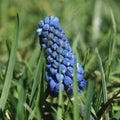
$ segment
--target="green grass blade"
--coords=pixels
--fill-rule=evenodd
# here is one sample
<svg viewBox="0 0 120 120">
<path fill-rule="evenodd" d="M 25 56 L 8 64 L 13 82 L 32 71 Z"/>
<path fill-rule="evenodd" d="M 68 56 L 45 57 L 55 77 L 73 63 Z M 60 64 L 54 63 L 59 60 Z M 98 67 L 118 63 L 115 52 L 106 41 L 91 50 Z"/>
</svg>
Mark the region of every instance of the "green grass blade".
<svg viewBox="0 0 120 120">
<path fill-rule="evenodd" d="M 112 53 L 112 55 L 115 47 L 117 32 L 117 29 L 115 19 L 112 9 L 110 10 L 111 14 L 111 17 L 113 25 L 113 31 L 114 35 L 113 36 L 113 40 Z"/>
<path fill-rule="evenodd" d="M 63 109 L 63 97 L 62 84 L 61 75 L 60 66 L 59 68 L 59 75 L 60 73 L 59 77 L 60 81 L 59 82 L 59 90 L 58 101 L 57 114 L 57 120 L 62 120 L 63 119 L 62 115 Z"/>
<path fill-rule="evenodd" d="M 101 88 L 98 92 L 98 93 L 95 103 L 95 110 L 97 113 L 99 109 L 102 101 L 102 90 Z"/>
<path fill-rule="evenodd" d="M 73 95 L 74 100 L 73 103 L 73 118 L 74 120 L 78 120 L 79 119 L 79 115 L 78 102 L 78 90 L 77 77 L 77 70 L 76 72 L 77 68 L 76 63 L 78 61 L 75 60 L 74 68 L 74 72 L 73 83 L 74 94 Z"/>
<path fill-rule="evenodd" d="M 7 99 L 9 92 L 10 87 L 13 73 L 14 68 L 16 59 L 16 54 L 18 42 L 19 30 L 19 17 L 17 14 L 16 21 L 16 26 L 14 35 L 14 39 L 12 45 L 11 52 L 9 60 L 8 66 L 5 77 L 5 82 L 3 88 L 3 89 L 1 96 L 0 103 L 0 107 L 3 111 L 4 110 Z"/>
<path fill-rule="evenodd" d="M 84 115 L 84 120 L 90 120 L 90 116 L 91 106 L 92 99 L 94 90 L 94 81 L 93 80 L 89 80 L 88 85 L 87 93 L 87 97 L 86 100 L 87 98 L 86 103 Z"/>
<path fill-rule="evenodd" d="M 39 109 L 39 105 L 40 99 L 43 99 L 41 98 L 42 94 L 41 96 L 41 92 L 42 80 L 39 84 L 38 89 L 37 98 L 35 104 L 35 110 L 34 110 L 36 114 L 37 112 L 37 119 L 41 119 L 41 116 L 42 110 L 40 110 L 40 108 L 44 107 L 42 106 L 41 105 Z M 43 80 L 41 79 L 42 77 L 41 75 L 40 79 Z M 42 101 L 40 102 L 44 103 Z M 43 105 L 43 104 L 42 103 L 42 105 Z"/>
<path fill-rule="evenodd" d="M 58 100 L 59 100 L 58 104 L 57 115 L 57 120 L 62 120 L 63 119 L 62 114 L 63 109 L 62 111 L 63 108 L 63 101 L 62 92 L 63 94 L 62 88 L 62 84 L 60 80 L 59 85 L 59 95 Z"/>
<path fill-rule="evenodd" d="M 42 74 L 43 60 L 44 53 L 42 50 L 41 55 L 39 59 L 38 66 L 36 70 L 33 84 L 30 98 L 30 103 L 29 104 L 30 106 L 34 98 L 35 92 L 39 83 L 39 81 L 37 81 L 41 78 L 40 77 Z"/>
<path fill-rule="evenodd" d="M 21 79 L 19 80 L 21 81 L 19 81 L 17 86 L 18 90 L 18 101 L 16 115 L 16 120 L 21 120 L 19 119 L 23 120 L 25 115 L 25 112 L 22 111 L 26 111 L 24 109 L 25 95 L 25 90 L 24 86 L 26 86 L 23 84 L 27 82 L 25 82 L 26 78 L 25 76 Z"/>
<path fill-rule="evenodd" d="M 43 73 L 44 58 L 44 51 L 42 50 L 38 63 L 38 65 L 35 72 L 34 80 L 31 93 L 29 105 L 30 105 L 31 108 L 31 106 L 34 107 L 31 115 L 30 114 L 29 119 L 33 119 L 34 117 L 38 119 L 41 119 L 41 114 L 40 112 L 42 111 L 38 110 L 42 107 L 43 103 L 44 99 L 44 95 L 43 95 L 44 93 L 43 92 L 44 86 L 43 88 L 44 84 L 44 79 L 42 79 Z M 38 114 L 37 115 L 33 114 L 34 113 Z M 36 94 L 36 98 L 35 96 Z M 40 105 L 41 103 L 42 105 Z M 34 103 L 34 106 L 33 105 Z"/>
<path fill-rule="evenodd" d="M 107 101 L 107 90 L 105 78 L 105 73 L 103 67 L 101 58 L 97 49 L 98 48 L 95 49 L 96 51 L 97 56 L 100 69 L 101 73 L 102 80 L 102 84 L 103 98 L 103 102 L 106 103 Z"/>
<path fill-rule="evenodd" d="M 107 101 L 107 89 L 106 84 L 105 73 L 103 68 L 102 61 L 97 48 L 95 49 L 97 56 L 99 65 L 101 73 L 102 81 L 102 86 L 103 100 L 104 105 Z M 110 119 L 109 118 L 108 114 L 106 114 L 105 117 L 106 120 Z"/>
<path fill-rule="evenodd" d="M 110 40 L 109 47 L 108 61 L 106 72 L 106 80 L 108 81 L 110 73 L 111 65 L 113 58 L 114 55 L 113 54 L 115 48 L 116 38 L 117 33 L 116 28 L 117 30 L 116 25 L 116 24 L 114 16 L 112 9 L 110 9 L 111 17 L 113 26 L 112 24 L 113 29 L 112 27 L 113 31 L 113 34 L 111 35 L 113 35 Z"/>
<path fill-rule="evenodd" d="M 40 102 L 41 92 L 41 83 L 39 83 L 37 91 L 37 95 L 34 108 L 33 107 L 33 111 L 31 111 L 31 113 L 29 117 L 29 120 L 33 120 L 31 119 L 35 118 L 39 120 L 41 120 L 41 115 L 40 111 L 41 113 L 39 103 Z M 42 77 L 41 75 L 40 79 L 40 81 Z"/>
</svg>

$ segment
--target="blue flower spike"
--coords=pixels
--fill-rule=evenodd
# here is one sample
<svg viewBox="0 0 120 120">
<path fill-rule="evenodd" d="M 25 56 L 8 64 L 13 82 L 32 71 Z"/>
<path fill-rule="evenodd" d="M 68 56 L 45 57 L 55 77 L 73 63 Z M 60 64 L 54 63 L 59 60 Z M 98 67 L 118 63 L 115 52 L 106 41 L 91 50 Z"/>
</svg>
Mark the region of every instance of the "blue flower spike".
<svg viewBox="0 0 120 120">
<path fill-rule="evenodd" d="M 58 96 L 59 92 L 59 84 L 61 81 L 62 87 L 62 91 L 66 90 L 68 93 L 72 94 L 73 92 L 73 82 L 74 64 L 76 64 L 76 69 L 77 67 L 76 73 L 77 71 L 78 92 L 82 92 L 83 88 L 86 84 L 86 80 L 84 78 L 84 71 L 82 67 L 78 62 L 76 63 L 73 62 L 78 61 L 76 56 L 75 56 L 71 47 L 69 43 L 65 33 L 60 24 L 59 19 L 58 17 L 50 16 L 48 17 L 47 17 L 43 20 L 39 21 L 38 25 L 38 29 L 36 31 L 39 37 L 41 47 L 45 49 L 46 61 L 46 79 L 48 83 L 50 90 L 50 94 L 55 97 Z"/>
</svg>

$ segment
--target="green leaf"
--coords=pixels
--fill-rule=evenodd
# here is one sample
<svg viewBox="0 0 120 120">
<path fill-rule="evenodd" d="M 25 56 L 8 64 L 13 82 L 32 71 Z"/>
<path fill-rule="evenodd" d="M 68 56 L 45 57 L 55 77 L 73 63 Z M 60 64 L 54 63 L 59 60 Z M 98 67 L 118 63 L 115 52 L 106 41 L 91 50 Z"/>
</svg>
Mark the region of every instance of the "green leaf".
<svg viewBox="0 0 120 120">
<path fill-rule="evenodd" d="M 16 60 L 16 54 L 18 43 L 19 29 L 19 17 L 17 13 L 16 20 L 16 25 L 15 29 L 14 38 L 12 45 L 10 56 L 9 60 L 8 65 L 5 76 L 5 81 L 2 92 L 0 100 L 0 107 L 3 111 L 4 110 L 6 103 L 9 92 L 10 87 L 13 73 L 14 68 Z"/>
<path fill-rule="evenodd" d="M 18 101 L 16 113 L 16 120 L 22 119 L 20 120 L 24 119 L 25 114 L 26 113 L 22 111 L 26 111 L 24 109 L 25 95 L 25 89 L 26 85 L 27 81 L 26 83 L 27 77 L 26 79 L 26 74 L 24 74 L 23 78 L 19 80 L 17 87 L 18 91 Z"/>
<path fill-rule="evenodd" d="M 39 79 L 40 81 L 40 76 L 42 75 L 43 61 L 44 52 L 42 51 L 39 59 L 38 66 L 36 69 L 34 79 L 31 93 L 29 105 L 31 106 L 32 103 L 35 95 L 36 90 L 38 86 L 39 83 L 40 85 L 39 81 L 40 83 Z"/>
<path fill-rule="evenodd" d="M 110 9 L 111 16 L 112 22 L 112 28 L 113 26 L 112 30 L 113 28 L 113 33 L 110 40 L 109 44 L 109 48 L 108 59 L 106 71 L 105 74 L 106 72 L 106 79 L 108 82 L 110 73 L 111 67 L 111 66 L 114 56 L 113 54 L 115 50 L 116 38 L 116 34 L 117 36 L 116 31 L 117 33 L 116 28 L 116 24 L 113 12 L 111 8 Z"/>
<path fill-rule="evenodd" d="M 99 66 L 101 72 L 102 84 L 102 91 L 103 99 L 103 103 L 106 103 L 107 101 L 107 91 L 106 82 L 104 69 L 102 63 L 102 61 L 97 48 L 95 50 L 97 55 Z M 106 114 L 105 117 L 106 120 L 110 119 L 109 118 L 108 114 Z"/>
<path fill-rule="evenodd" d="M 74 120 L 78 120 L 79 119 L 79 115 L 78 102 L 78 90 L 77 77 L 77 66 L 76 65 L 77 61 L 75 59 L 74 67 L 74 71 L 73 84 L 73 88 L 74 92 L 73 96 L 74 100 L 73 103 L 73 118 Z"/>
<path fill-rule="evenodd" d="M 62 120 L 63 118 L 62 114 L 63 115 L 62 111 L 63 113 L 63 95 L 62 86 L 61 75 L 59 75 L 59 80 L 60 78 L 59 85 L 59 91 L 58 102 L 57 115 L 57 120 Z M 59 67 L 59 74 L 61 74 L 60 69 Z"/>
<path fill-rule="evenodd" d="M 97 48 L 94 50 L 96 50 L 97 58 L 98 56 L 98 61 L 101 73 L 102 81 L 102 86 L 103 98 L 103 102 L 106 103 L 107 101 L 107 90 L 106 86 L 105 73 L 103 68 L 102 61 Z"/>
<path fill-rule="evenodd" d="M 63 110 L 62 111 L 63 107 L 63 98 L 62 94 L 63 96 L 62 85 L 61 81 L 60 79 L 59 86 L 59 90 L 58 103 L 57 116 L 57 120 L 62 120 L 63 118 L 62 114 Z"/>
<path fill-rule="evenodd" d="M 43 69 L 44 61 L 43 57 L 44 59 L 43 55 L 44 57 L 44 52 L 43 49 L 39 58 L 38 65 L 36 69 L 33 83 L 31 94 L 29 105 L 33 107 L 33 111 L 31 113 L 29 117 L 29 119 L 37 118 L 38 120 L 38 118 L 41 119 L 41 113 L 39 113 L 43 111 L 41 109 L 41 111 L 38 109 L 42 108 L 43 103 L 44 99 L 43 91 L 44 87 L 43 89 L 44 83 L 44 79 L 42 79 L 43 73 L 42 75 Z M 41 105 L 38 104 L 40 103 Z"/>
<path fill-rule="evenodd" d="M 94 81 L 93 80 L 89 80 L 88 85 L 87 93 L 87 97 L 86 100 L 87 98 L 86 102 L 84 116 L 84 120 L 90 120 L 90 116 L 91 106 L 92 99 L 94 90 Z"/>
</svg>

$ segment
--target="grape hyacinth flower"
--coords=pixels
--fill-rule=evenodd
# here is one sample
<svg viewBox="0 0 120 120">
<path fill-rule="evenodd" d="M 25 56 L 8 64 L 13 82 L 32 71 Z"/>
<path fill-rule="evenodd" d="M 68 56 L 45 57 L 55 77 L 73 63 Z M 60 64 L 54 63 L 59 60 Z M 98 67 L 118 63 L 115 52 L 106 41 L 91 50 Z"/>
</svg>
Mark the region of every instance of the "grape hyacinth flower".
<svg viewBox="0 0 120 120">
<path fill-rule="evenodd" d="M 84 78 L 84 71 L 80 64 L 78 62 L 77 58 L 74 54 L 72 48 L 71 48 L 65 33 L 61 26 L 58 18 L 53 16 L 45 17 L 45 19 L 40 21 L 39 21 L 38 25 L 39 27 L 37 30 L 37 34 L 38 34 L 41 47 L 45 49 L 46 61 L 46 79 L 48 82 L 48 83 L 50 90 L 50 94 L 53 96 L 57 96 L 59 92 L 59 83 L 61 82 L 62 89 L 63 91 L 65 90 L 69 93 L 73 93 L 73 83 L 74 65 L 76 64 L 77 79 L 78 87 L 78 92 L 81 92 L 83 88 L 86 84 L 86 80 Z"/>
</svg>

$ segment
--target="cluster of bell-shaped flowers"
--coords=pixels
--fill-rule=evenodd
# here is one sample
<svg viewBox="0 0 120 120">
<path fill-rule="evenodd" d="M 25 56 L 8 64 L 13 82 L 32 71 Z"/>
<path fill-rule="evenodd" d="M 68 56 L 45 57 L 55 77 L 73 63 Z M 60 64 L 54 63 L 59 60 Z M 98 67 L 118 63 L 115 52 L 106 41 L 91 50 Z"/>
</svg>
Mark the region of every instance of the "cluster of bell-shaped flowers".
<svg viewBox="0 0 120 120">
<path fill-rule="evenodd" d="M 45 17 L 45 19 L 40 21 L 39 21 L 38 25 L 39 27 L 37 30 L 37 34 L 38 34 L 41 47 L 45 49 L 46 61 L 46 79 L 48 82 L 48 83 L 50 90 L 50 94 L 53 96 L 57 96 L 59 92 L 60 81 L 61 83 L 62 88 L 63 92 L 65 90 L 70 93 L 73 93 L 73 85 L 74 69 L 76 68 L 76 75 L 78 86 L 78 92 L 81 92 L 83 88 L 86 84 L 86 80 L 84 78 L 84 71 L 80 64 L 78 62 L 77 58 L 74 54 L 72 48 L 71 48 L 65 33 L 61 26 L 58 18 L 53 16 Z M 76 66 L 75 68 L 74 66 L 75 64 Z"/>
</svg>

